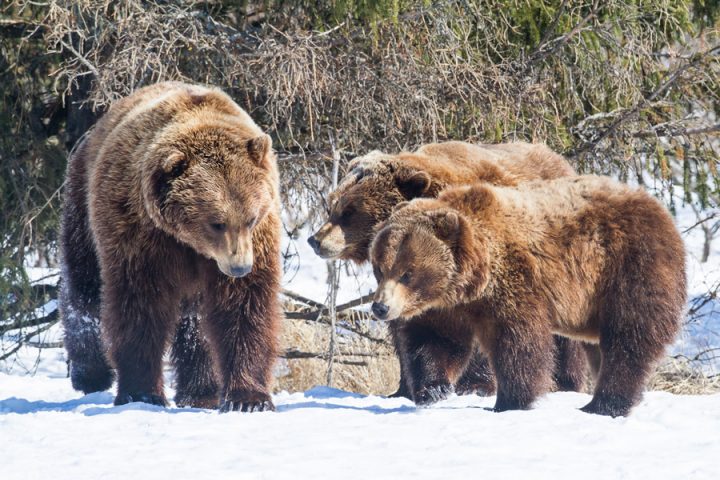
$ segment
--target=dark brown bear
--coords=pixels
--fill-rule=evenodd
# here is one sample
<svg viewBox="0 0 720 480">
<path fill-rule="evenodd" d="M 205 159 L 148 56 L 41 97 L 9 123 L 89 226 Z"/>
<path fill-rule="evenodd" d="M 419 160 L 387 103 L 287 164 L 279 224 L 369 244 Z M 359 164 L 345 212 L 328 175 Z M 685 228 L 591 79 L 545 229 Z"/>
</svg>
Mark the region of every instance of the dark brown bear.
<svg viewBox="0 0 720 480">
<path fill-rule="evenodd" d="M 466 335 L 455 340 L 471 344 L 476 338 L 490 358 L 499 384 L 495 410 L 526 409 L 551 385 L 553 333 L 600 345 L 602 360 L 593 400 L 583 408 L 584 412 L 623 417 L 639 402 L 648 374 L 678 332 L 686 301 L 684 245 L 667 210 L 646 192 L 623 185 L 605 177 L 585 176 L 529 184 L 521 189 L 503 188 L 484 184 L 447 190 L 437 199 L 417 199 L 396 210 L 372 242 L 371 258 L 378 284 L 373 311 L 381 319 L 406 319 L 411 326 L 417 316 L 438 309 L 447 311 L 447 336 Z M 409 345 L 404 353 L 412 362 L 421 347 Z M 462 366 L 467 357 L 455 361 Z"/>
<path fill-rule="evenodd" d="M 550 179 L 574 175 L 573 169 L 564 158 L 541 144 L 515 143 L 492 145 L 476 145 L 455 141 L 423 146 L 416 151 L 390 155 L 376 151 L 352 161 L 349 166 L 350 172 L 330 197 L 330 218 L 308 241 L 322 258 L 351 260 L 358 263 L 367 261 L 369 246 L 378 225 L 388 218 L 394 206 L 403 201 L 418 197 L 436 197 L 444 188 L 484 181 L 499 185 L 514 186 L 536 179 Z M 454 358 L 463 357 L 465 350 L 474 346 L 455 342 L 440 333 L 447 320 L 440 311 L 409 324 L 392 323 L 390 332 L 397 351 L 404 348 L 402 344 L 419 342 L 427 346 L 420 354 L 427 353 L 425 362 L 447 357 L 445 365 L 427 364 L 411 373 L 401 356 L 401 372 L 400 389 L 393 395 L 409 397 L 419 403 L 430 403 L 444 397 L 453 389 L 459 394 L 473 393 L 492 394 L 495 389 L 495 380 L 485 357 L 477 352 L 461 378 Z M 585 356 L 580 343 L 556 337 L 558 357 L 556 384 L 560 390 L 580 390 L 584 385 L 586 365 Z"/>
<path fill-rule="evenodd" d="M 182 315 L 186 319 L 175 340 L 182 352 L 174 351 L 181 388 L 178 393 L 183 402 L 203 406 L 220 404 L 222 410 L 260 410 L 274 408 L 268 391 L 281 316 L 277 299 L 281 271 L 279 261 L 280 226 L 277 167 L 270 140 L 243 110 L 219 90 L 178 83 L 163 83 L 142 89 L 114 104 L 70 160 L 61 239 L 63 270 L 61 309 L 74 387 L 87 391 L 106 389 L 113 380 L 97 330 L 99 325 L 119 381 L 115 404 L 137 401 L 166 405 L 162 377 L 162 358 Z M 216 375 L 194 331 L 194 321 L 207 339 Z M 215 377 L 221 388 L 217 396 Z"/>
</svg>

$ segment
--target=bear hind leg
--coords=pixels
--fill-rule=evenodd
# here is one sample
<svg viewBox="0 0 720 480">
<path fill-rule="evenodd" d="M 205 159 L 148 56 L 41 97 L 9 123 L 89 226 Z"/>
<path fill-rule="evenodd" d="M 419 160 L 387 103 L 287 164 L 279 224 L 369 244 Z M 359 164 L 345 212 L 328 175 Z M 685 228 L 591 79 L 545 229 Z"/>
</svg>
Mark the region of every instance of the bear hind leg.
<svg viewBox="0 0 720 480">
<path fill-rule="evenodd" d="M 555 386 L 558 391 L 574 391 L 579 392 L 583 390 L 585 385 L 588 360 L 582 342 L 555 335 L 554 338 L 556 350 L 556 363 L 554 373 Z"/>
<path fill-rule="evenodd" d="M 600 345 L 601 357 L 600 368 L 593 397 L 590 403 L 580 409 L 584 412 L 615 417 L 628 415 L 630 411 L 642 398 L 642 391 L 655 361 L 663 350 L 662 345 L 653 345 L 642 340 L 642 334 L 634 329 L 615 329 L 601 333 Z"/>
<path fill-rule="evenodd" d="M 601 362 L 593 398 L 589 404 L 581 409 L 585 412 L 615 417 L 628 415 L 630 411 L 641 399 L 646 382 L 657 361 L 662 355 L 666 345 L 670 343 L 679 329 L 681 314 L 684 303 L 681 298 L 664 304 L 663 299 L 671 298 L 672 288 L 646 281 L 640 274 L 634 276 L 620 277 L 620 283 L 614 288 L 599 313 Z"/>
<path fill-rule="evenodd" d="M 61 300 L 62 322 L 64 333 L 64 344 L 68 357 L 69 372 L 73 388 L 86 394 L 107 390 L 112 386 L 114 379 L 114 373 L 105 356 L 105 348 L 101 339 L 99 318 L 92 308 L 86 308 L 70 300 Z M 61 297 L 66 299 L 73 294 L 67 291 L 67 287 L 61 287 Z"/>
<path fill-rule="evenodd" d="M 87 221 L 87 208 L 85 204 L 85 190 L 77 180 L 81 175 L 77 172 L 69 177 L 65 198 L 60 239 L 62 275 L 58 300 L 70 375 L 73 388 L 86 394 L 109 389 L 114 381 L 114 374 L 106 358 L 106 349 L 101 338 L 100 319 L 100 300 L 101 284 L 99 263 Z M 71 172 L 81 166 L 76 160 L 70 164 Z"/>
</svg>

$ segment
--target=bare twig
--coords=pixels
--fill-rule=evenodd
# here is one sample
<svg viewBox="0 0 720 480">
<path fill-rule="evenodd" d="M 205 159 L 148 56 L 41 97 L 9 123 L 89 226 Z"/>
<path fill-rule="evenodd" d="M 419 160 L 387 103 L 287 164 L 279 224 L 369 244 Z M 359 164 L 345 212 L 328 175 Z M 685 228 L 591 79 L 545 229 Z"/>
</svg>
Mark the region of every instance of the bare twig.
<svg viewBox="0 0 720 480">
<path fill-rule="evenodd" d="M 636 138 L 659 137 L 669 136 L 669 137 L 698 135 L 712 133 L 720 131 L 720 123 L 704 127 L 688 128 L 675 128 L 671 126 L 663 126 L 652 130 L 635 132 L 632 136 Z"/>
</svg>

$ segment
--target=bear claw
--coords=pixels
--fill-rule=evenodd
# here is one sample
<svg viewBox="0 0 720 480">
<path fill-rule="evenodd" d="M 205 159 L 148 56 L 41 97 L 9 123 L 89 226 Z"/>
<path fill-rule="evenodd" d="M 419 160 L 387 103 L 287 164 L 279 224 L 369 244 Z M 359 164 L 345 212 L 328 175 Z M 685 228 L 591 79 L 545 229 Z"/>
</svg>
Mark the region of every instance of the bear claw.
<svg viewBox="0 0 720 480">
<path fill-rule="evenodd" d="M 257 393 L 229 395 L 226 399 L 222 401 L 219 410 L 223 413 L 234 411 L 249 412 L 275 411 L 275 407 L 269 395 L 263 393 L 255 392 Z"/>
<path fill-rule="evenodd" d="M 421 388 L 415 395 L 415 403 L 419 406 L 428 406 L 445 399 L 454 391 L 452 385 L 448 384 L 434 384 L 436 385 L 431 385 Z"/>
<path fill-rule="evenodd" d="M 123 405 L 134 402 L 140 402 L 165 407 L 168 405 L 167 401 L 163 395 L 144 393 L 130 393 L 120 394 L 119 392 L 114 401 L 114 405 L 117 406 Z"/>
<path fill-rule="evenodd" d="M 585 413 L 609 416 L 613 418 L 625 416 L 629 414 L 632 407 L 632 403 L 623 398 L 617 397 L 613 398 L 593 398 L 590 403 L 579 409 Z"/>
</svg>

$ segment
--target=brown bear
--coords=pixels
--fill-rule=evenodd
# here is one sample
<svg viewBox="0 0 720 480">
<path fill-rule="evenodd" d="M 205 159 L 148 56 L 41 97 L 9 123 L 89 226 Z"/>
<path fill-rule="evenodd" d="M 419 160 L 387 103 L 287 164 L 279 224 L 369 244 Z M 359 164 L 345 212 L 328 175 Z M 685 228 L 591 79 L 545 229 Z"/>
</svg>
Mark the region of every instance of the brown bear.
<svg viewBox="0 0 720 480">
<path fill-rule="evenodd" d="M 375 151 L 351 161 L 349 173 L 329 198 L 330 210 L 329 220 L 307 241 L 322 258 L 351 260 L 358 263 L 367 261 L 369 246 L 378 225 L 387 219 L 396 203 L 419 197 L 436 197 L 444 188 L 484 181 L 499 185 L 515 186 L 534 179 L 550 179 L 574 175 L 574 171 L 565 159 L 542 144 L 516 143 L 489 145 L 475 145 L 463 142 L 453 141 L 422 146 L 416 151 L 391 155 Z M 419 403 L 428 403 L 441 399 L 454 389 L 457 394 L 475 393 L 492 394 L 495 389 L 495 380 L 484 356 L 477 352 L 462 377 L 457 378 L 458 367 L 451 362 L 443 366 L 429 364 L 414 372 L 407 371 L 409 367 L 401 356 L 401 377 L 399 390 L 392 396 L 405 396 Z M 448 359 L 461 358 L 464 350 L 474 346 L 455 342 L 439 333 L 446 320 L 440 311 L 408 325 L 393 323 L 390 329 L 392 339 L 397 351 L 403 350 L 403 343 L 421 342 L 445 353 Z M 555 383 L 560 390 L 579 390 L 584 386 L 586 359 L 580 343 L 556 337 L 558 356 Z M 443 357 L 437 353 L 427 356 L 426 362 Z"/>
<path fill-rule="evenodd" d="M 274 408 L 268 391 L 281 317 L 278 299 L 281 272 L 278 173 L 270 139 L 230 97 L 216 89 L 173 82 L 146 87 L 113 104 L 69 161 L 61 243 L 64 278 L 60 303 L 74 387 L 87 391 L 109 388 L 113 378 L 102 346 L 119 376 L 115 405 L 136 401 L 165 405 L 162 376 L 163 355 L 181 316 L 185 318 L 174 342 L 179 349 L 173 352 L 180 382 L 179 396 L 190 404 L 219 405 L 222 410 L 254 411 Z M 206 357 L 203 335 L 212 356 L 212 366 Z M 192 333 L 197 322 L 203 336 Z M 106 342 L 97 337 L 98 325 Z"/>
<path fill-rule="evenodd" d="M 380 319 L 406 319 L 411 326 L 415 317 L 437 310 L 445 311 L 447 336 L 470 335 L 455 341 L 469 343 L 477 339 L 491 360 L 498 384 L 495 410 L 526 409 L 549 387 L 553 363 L 552 333 L 600 345 L 601 364 L 593 399 L 583 408 L 584 412 L 623 417 L 641 399 L 641 392 L 652 367 L 679 330 L 686 300 L 684 245 L 668 211 L 645 191 L 620 184 L 606 177 L 586 176 L 531 183 L 518 190 L 483 184 L 446 190 L 436 199 L 418 199 L 398 207 L 374 238 L 370 256 L 379 285 L 371 310 Z M 419 355 L 413 344 L 405 354 L 412 360 Z M 468 361 L 467 357 L 454 360 L 461 365 Z"/>
</svg>

